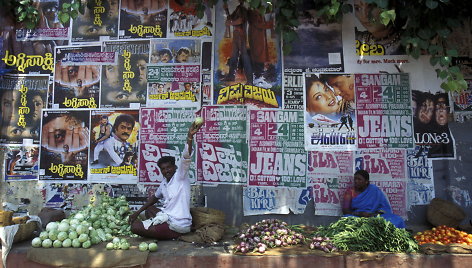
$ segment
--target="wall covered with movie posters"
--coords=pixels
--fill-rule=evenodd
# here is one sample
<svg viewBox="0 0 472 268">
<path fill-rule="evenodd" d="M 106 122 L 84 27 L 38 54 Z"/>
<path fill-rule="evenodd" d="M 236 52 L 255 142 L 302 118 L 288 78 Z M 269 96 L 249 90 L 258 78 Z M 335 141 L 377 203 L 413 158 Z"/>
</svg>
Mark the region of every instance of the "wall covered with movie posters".
<svg viewBox="0 0 472 268">
<path fill-rule="evenodd" d="M 158 187 L 163 178 L 157 162 L 160 157 L 170 155 L 180 159 L 188 128 L 196 116 L 204 117 L 205 123 L 197 135 L 189 179 L 192 185 L 192 205 L 202 205 L 203 195 L 208 206 L 226 211 L 229 225 L 258 220 L 268 214 L 294 223 L 323 224 L 333 221 L 340 215 L 345 191 L 353 186 L 353 172 L 363 169 L 370 173 L 372 182 L 386 194 L 394 212 L 413 224 L 425 224 L 425 207 L 434 196 L 452 200 L 468 211 L 472 211 L 472 189 L 466 168 L 472 160 L 467 150 L 472 144 L 468 133 L 472 130 L 472 38 L 470 21 L 466 21 L 451 40 L 461 48 L 459 57 L 455 58 L 469 84 L 469 89 L 459 94 L 449 94 L 440 89 L 440 81 L 425 54 L 416 60 L 406 56 L 399 42 L 404 21 L 392 27 L 370 22 L 364 15 L 376 12 L 362 0 L 352 0 L 355 12 L 345 15 L 342 23 L 326 23 L 316 16 L 316 12 L 308 1 L 302 1 L 296 40 L 290 53 L 283 55 L 280 37 L 275 30 L 275 14 L 262 14 L 237 0 L 220 1 L 199 18 L 192 1 L 152 0 L 150 6 L 144 1 L 122 0 L 105 0 L 86 7 L 85 13 L 63 26 L 57 18 L 57 10 L 64 0 L 37 0 L 41 21 L 35 30 L 24 29 L 5 14 L 0 15 L 1 85 L 0 137 L 2 170 L 0 200 L 20 204 L 24 196 L 31 196 L 29 208 L 35 214 L 44 206 L 75 210 L 101 190 L 113 195 L 126 195 L 136 209 Z"/>
</svg>

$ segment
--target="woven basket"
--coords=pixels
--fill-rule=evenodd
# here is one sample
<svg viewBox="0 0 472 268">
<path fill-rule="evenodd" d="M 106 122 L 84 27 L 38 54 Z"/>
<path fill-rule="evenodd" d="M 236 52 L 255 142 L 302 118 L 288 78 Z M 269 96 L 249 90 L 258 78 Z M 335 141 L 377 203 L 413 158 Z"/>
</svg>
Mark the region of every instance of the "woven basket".
<svg viewBox="0 0 472 268">
<path fill-rule="evenodd" d="M 430 223 L 435 226 L 444 225 L 451 227 L 457 228 L 461 222 L 461 221 L 465 219 L 466 215 L 464 211 L 458 206 L 452 202 L 438 198 L 434 198 L 428 206 L 427 211 L 427 218 Z"/>
<path fill-rule="evenodd" d="M 224 227 L 218 224 L 210 224 L 198 229 L 195 233 L 198 234 L 205 243 L 210 243 L 218 241 L 223 237 L 224 233 Z"/>
<path fill-rule="evenodd" d="M 2 211 L 4 210 L 0 211 L 0 226 L 3 226 L 1 227 L 12 225 L 12 220 L 13 212 L 11 211 Z"/>
<path fill-rule="evenodd" d="M 206 225 L 211 224 L 217 224 L 224 225 L 225 215 L 222 211 L 210 208 L 200 207 L 190 208 L 191 215 L 192 213 L 193 223 L 196 229 L 198 229 Z"/>
<path fill-rule="evenodd" d="M 33 221 L 23 224 L 20 224 L 17 232 L 14 237 L 13 243 L 15 243 L 23 241 L 29 239 L 34 235 L 34 231 L 35 231 L 37 227 L 37 223 Z"/>
</svg>

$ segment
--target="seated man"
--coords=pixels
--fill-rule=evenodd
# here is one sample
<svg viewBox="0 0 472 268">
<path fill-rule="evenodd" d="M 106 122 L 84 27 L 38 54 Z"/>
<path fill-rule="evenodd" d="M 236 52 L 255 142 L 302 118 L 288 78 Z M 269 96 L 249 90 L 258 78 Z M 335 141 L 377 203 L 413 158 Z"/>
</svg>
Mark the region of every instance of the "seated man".
<svg viewBox="0 0 472 268">
<path fill-rule="evenodd" d="M 179 166 L 175 165 L 175 158 L 171 156 L 165 156 L 159 159 L 157 163 L 165 179 L 156 191 L 155 195 L 152 195 L 143 206 L 129 217 L 132 232 L 141 236 L 149 237 L 159 239 L 172 239 L 177 238 L 185 233 L 190 232 L 190 227 L 192 223 L 192 218 L 190 212 L 190 185 L 188 173 L 191 162 L 193 135 L 200 129 L 201 125 L 196 125 L 194 122 L 189 129 L 186 143 Z M 144 221 L 137 220 L 138 215 L 146 209 L 147 216 L 154 217 Z M 160 198 L 162 202 L 162 208 L 156 209 L 153 205 L 159 201 Z"/>
<path fill-rule="evenodd" d="M 394 224 L 398 228 L 405 228 L 405 223 L 401 217 L 392 213 L 392 210 L 388 200 L 384 193 L 375 185 L 369 183 L 369 173 L 364 170 L 358 170 L 354 175 L 354 187 L 347 190 L 344 196 L 344 200 L 342 205 L 342 209 L 344 216 L 370 217 L 379 215 Z"/>
</svg>

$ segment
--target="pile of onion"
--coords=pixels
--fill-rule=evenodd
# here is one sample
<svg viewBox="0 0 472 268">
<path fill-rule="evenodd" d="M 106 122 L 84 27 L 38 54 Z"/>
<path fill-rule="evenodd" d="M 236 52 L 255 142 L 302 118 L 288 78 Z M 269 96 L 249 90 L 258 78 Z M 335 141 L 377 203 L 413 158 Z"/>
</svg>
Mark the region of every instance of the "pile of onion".
<svg viewBox="0 0 472 268">
<path fill-rule="evenodd" d="M 256 223 L 250 226 L 246 229 L 238 233 L 237 244 L 233 252 L 242 252 L 240 253 L 255 252 L 263 253 L 269 248 L 279 247 L 299 244 L 304 241 L 304 236 L 301 234 L 291 230 L 287 223 L 277 219 L 267 219 Z"/>
</svg>

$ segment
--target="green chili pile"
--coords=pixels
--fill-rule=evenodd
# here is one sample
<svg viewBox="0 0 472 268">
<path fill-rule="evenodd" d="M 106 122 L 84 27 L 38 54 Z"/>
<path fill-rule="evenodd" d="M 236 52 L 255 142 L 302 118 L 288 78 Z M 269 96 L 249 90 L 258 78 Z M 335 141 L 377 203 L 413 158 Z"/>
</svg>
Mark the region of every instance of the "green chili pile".
<svg viewBox="0 0 472 268">
<path fill-rule="evenodd" d="M 329 237 L 331 241 L 339 250 L 348 251 L 365 251 L 404 252 L 409 253 L 418 251 L 418 244 L 412 238 L 409 232 L 404 229 L 397 228 L 390 222 L 379 216 L 375 217 L 344 217 L 326 227 L 321 225 L 315 233 L 315 235 L 323 237 Z"/>
</svg>

